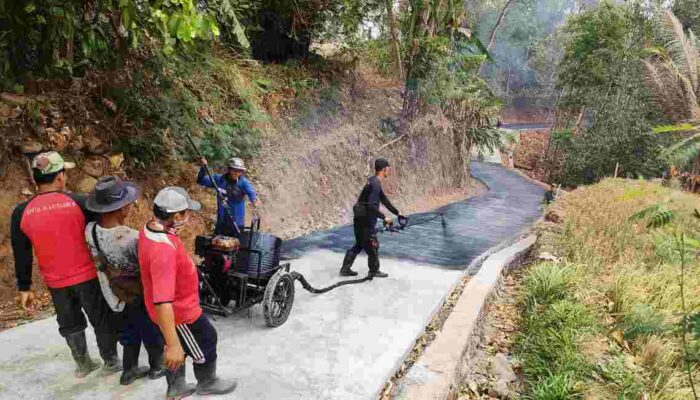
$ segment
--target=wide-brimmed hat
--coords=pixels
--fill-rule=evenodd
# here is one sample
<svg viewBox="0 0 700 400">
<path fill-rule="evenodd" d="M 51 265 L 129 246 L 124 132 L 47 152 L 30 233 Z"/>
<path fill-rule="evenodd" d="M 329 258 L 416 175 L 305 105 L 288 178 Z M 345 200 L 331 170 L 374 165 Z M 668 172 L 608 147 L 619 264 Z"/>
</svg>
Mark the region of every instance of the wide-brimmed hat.
<svg viewBox="0 0 700 400">
<path fill-rule="evenodd" d="M 66 169 L 71 169 L 75 167 L 75 164 L 71 162 L 66 162 L 58 152 L 54 151 L 49 151 L 37 155 L 32 161 L 31 168 L 38 171 L 43 175 L 48 175 L 56 173 Z"/>
<path fill-rule="evenodd" d="M 90 211 L 97 213 L 109 213 L 120 209 L 137 200 L 141 195 L 141 190 L 135 183 L 121 180 L 118 176 L 106 176 L 99 179 L 93 191 L 89 196 L 86 202 L 86 208 Z"/>
<path fill-rule="evenodd" d="M 235 158 L 230 158 L 228 161 L 228 168 L 231 169 L 238 171 L 246 171 L 246 169 L 243 160 L 240 158 L 233 157 Z"/>
<path fill-rule="evenodd" d="M 167 213 L 176 213 L 188 210 L 197 211 L 201 209 L 201 203 L 192 199 L 184 188 L 176 186 L 170 186 L 159 191 L 154 199 L 154 204 Z"/>
</svg>

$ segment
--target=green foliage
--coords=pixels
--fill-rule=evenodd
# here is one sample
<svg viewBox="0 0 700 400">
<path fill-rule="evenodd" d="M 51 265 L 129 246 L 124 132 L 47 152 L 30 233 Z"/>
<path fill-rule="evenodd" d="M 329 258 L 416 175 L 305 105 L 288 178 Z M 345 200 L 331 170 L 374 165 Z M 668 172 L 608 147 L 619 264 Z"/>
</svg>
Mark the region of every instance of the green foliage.
<svg viewBox="0 0 700 400">
<path fill-rule="evenodd" d="M 69 76 L 82 73 L 86 68 L 107 66 L 123 58 L 127 51 L 137 48 L 145 42 L 155 40 L 166 54 L 172 54 L 178 49 L 189 52 L 195 52 L 200 44 L 209 42 L 219 36 L 219 27 L 213 15 L 198 10 L 193 0 L 162 0 L 147 2 L 136 0 L 113 0 L 85 3 L 61 0 L 33 0 L 25 2 L 2 0 L 0 6 L 0 75 L 6 78 L 31 77 L 30 73 L 41 76 Z"/>
<path fill-rule="evenodd" d="M 599 365 L 597 369 L 600 376 L 606 380 L 608 386 L 612 386 L 619 399 L 637 399 L 642 397 L 645 392 L 645 388 L 642 382 L 640 382 L 638 374 L 630 370 L 626 364 L 624 356 L 619 355 L 606 362 Z"/>
<path fill-rule="evenodd" d="M 649 36 L 649 23 L 638 7 L 604 2 L 597 8 L 592 8 L 569 20 L 565 29 L 569 36 L 565 49 L 565 54 L 559 64 L 558 85 L 563 94 L 562 106 L 576 116 L 583 110 L 585 123 L 582 130 L 565 143 L 564 170 L 559 180 L 564 184 L 573 185 L 595 182 L 605 176 L 612 176 L 617 168 L 619 176 L 625 177 L 658 176 L 664 169 L 667 163 L 663 153 L 664 139 L 651 133 L 652 122 L 656 117 L 650 93 L 644 85 L 644 70 L 643 57 L 646 41 Z"/>
<path fill-rule="evenodd" d="M 598 330 L 594 317 L 586 307 L 572 298 L 568 290 L 573 278 L 571 269 L 554 263 L 542 263 L 534 266 L 527 274 L 524 285 L 524 293 L 521 304 L 523 311 L 523 331 L 516 339 L 516 353 L 522 361 L 522 369 L 528 384 L 526 398 L 539 399 L 565 399 L 580 396 L 580 382 L 590 373 L 592 367 L 581 352 L 578 343 L 581 336 L 594 333 Z"/>
<path fill-rule="evenodd" d="M 555 301 L 563 299 L 567 296 L 567 288 L 570 282 L 571 270 L 567 268 L 563 268 L 556 264 L 552 263 L 543 263 L 536 266 L 528 275 L 525 280 L 525 303 L 528 309 L 532 311 L 539 305 L 548 305 Z"/>
<path fill-rule="evenodd" d="M 696 127 L 692 124 L 686 123 L 679 123 L 681 124 L 661 125 L 653 127 L 653 132 L 661 134 L 662 133 L 667 133 L 684 132 L 692 130 Z"/>
<path fill-rule="evenodd" d="M 109 88 L 104 94 L 123 107 L 123 115 L 134 127 L 134 131 L 116 137 L 114 143 L 116 150 L 123 152 L 136 167 L 144 169 L 168 159 L 191 159 L 195 156 L 191 148 L 179 143 L 187 143 L 185 133 L 192 133 L 205 156 L 213 162 L 222 161 L 234 155 L 245 158 L 257 156 L 260 146 L 260 133 L 256 127 L 260 119 L 259 112 L 246 99 L 230 98 L 241 94 L 232 91 L 243 87 L 230 88 L 231 80 L 235 79 L 229 65 L 216 60 L 200 62 L 200 67 L 204 72 L 203 77 L 199 77 L 197 83 L 206 85 L 209 89 L 204 97 L 195 85 L 182 85 L 182 77 L 192 78 L 188 63 L 164 58 L 155 58 L 135 75 L 133 84 L 126 88 Z M 202 106 L 213 107 L 218 105 L 220 115 L 216 122 L 206 118 L 201 118 L 198 112 Z M 204 81 L 218 75 L 220 81 Z M 253 101 L 253 96 L 249 94 L 249 100 Z"/>
<path fill-rule="evenodd" d="M 632 307 L 630 311 L 622 316 L 618 322 L 618 327 L 623 331 L 625 339 L 630 340 L 634 339 L 640 336 L 658 334 L 666 332 L 670 329 L 665 323 L 664 317 L 657 312 L 649 304 L 637 304 Z"/>
<path fill-rule="evenodd" d="M 239 157 L 248 158 L 258 156 L 261 144 L 259 131 L 251 127 L 251 122 L 244 113 L 241 118 L 232 123 L 211 126 L 204 134 L 199 145 L 200 150 L 208 159 L 220 161 L 229 158 L 233 154 Z"/>
<path fill-rule="evenodd" d="M 696 0 L 674 0 L 672 10 L 682 23 L 686 29 L 690 29 L 697 32 L 700 31 L 700 1 Z"/>
<path fill-rule="evenodd" d="M 563 400 L 575 398 L 578 393 L 575 386 L 575 380 L 571 378 L 571 374 L 565 373 L 561 373 L 559 374 L 551 374 L 541 379 L 533 385 L 532 394 L 526 397 L 535 400 Z"/>
<path fill-rule="evenodd" d="M 696 313 L 687 317 L 687 322 L 689 329 L 689 331 L 693 333 L 693 334 L 696 339 L 700 339 L 700 313 Z"/>
<path fill-rule="evenodd" d="M 626 64 L 637 58 L 640 64 L 641 55 L 644 48 L 636 31 L 638 26 L 630 9 L 626 6 L 618 6 L 611 2 L 605 1 L 598 7 L 582 13 L 568 20 L 565 29 L 569 37 L 565 47 L 564 55 L 558 67 L 558 86 L 567 89 L 569 101 L 574 96 L 584 96 L 598 93 L 600 89 L 607 90 L 614 75 L 624 69 Z"/>
<path fill-rule="evenodd" d="M 572 0 L 517 0 L 512 3 L 499 28 L 490 51 L 495 61 L 484 66 L 482 74 L 498 96 L 508 100 L 521 101 L 527 100 L 527 107 L 554 107 L 557 92 L 555 88 L 557 62 L 563 53 L 563 39 L 559 28 L 566 18 L 576 11 L 576 2 Z M 474 14 L 477 36 L 484 41 L 488 40 L 505 1 L 476 2 L 477 10 Z"/>
</svg>

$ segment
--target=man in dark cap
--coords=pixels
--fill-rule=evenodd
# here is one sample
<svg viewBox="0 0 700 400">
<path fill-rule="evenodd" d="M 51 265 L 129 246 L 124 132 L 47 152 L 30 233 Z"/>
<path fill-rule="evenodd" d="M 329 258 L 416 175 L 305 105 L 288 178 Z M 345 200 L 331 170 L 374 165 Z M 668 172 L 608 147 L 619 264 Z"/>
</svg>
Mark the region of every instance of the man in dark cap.
<svg viewBox="0 0 700 400">
<path fill-rule="evenodd" d="M 379 241 L 378 241 L 376 225 L 378 219 L 383 220 L 385 224 L 392 224 L 391 218 L 384 215 L 380 210 L 380 203 L 394 214 L 402 218 L 399 211 L 392 205 L 382 189 L 382 182 L 389 174 L 390 163 L 385 159 L 380 158 L 375 160 L 375 175 L 369 178 L 368 182 L 363 188 L 353 209 L 354 218 L 353 223 L 355 239 L 355 245 L 346 252 L 340 272 L 340 276 L 355 276 L 359 274 L 351 269 L 357 255 L 363 250 L 368 256 L 369 275 L 373 277 L 387 277 L 388 275 L 380 270 L 380 265 L 378 255 Z"/>
</svg>

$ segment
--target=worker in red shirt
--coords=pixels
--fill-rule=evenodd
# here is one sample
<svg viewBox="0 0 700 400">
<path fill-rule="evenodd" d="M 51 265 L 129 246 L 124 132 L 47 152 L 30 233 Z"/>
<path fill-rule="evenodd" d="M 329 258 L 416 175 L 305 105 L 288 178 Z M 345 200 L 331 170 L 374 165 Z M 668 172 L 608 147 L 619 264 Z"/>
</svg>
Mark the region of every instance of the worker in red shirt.
<svg viewBox="0 0 700 400">
<path fill-rule="evenodd" d="M 85 242 L 84 231 L 87 222 L 94 219 L 94 215 L 85 209 L 86 196 L 66 192 L 66 169 L 73 168 L 75 164 L 65 162 L 58 152 L 47 152 L 37 155 L 32 162 L 33 177 L 38 186 L 37 195 L 28 201 L 17 206 L 13 212 L 11 220 L 11 235 L 15 264 L 15 270 L 21 305 L 27 311 L 32 311 L 35 295 L 30 291 L 33 260 L 35 253 L 40 272 L 51 294 L 61 335 L 65 338 L 77 366 L 76 376 L 82 378 L 100 366 L 88 354 L 85 332 L 87 324 L 83 311 L 95 331 L 100 354 L 104 361 L 103 375 L 120 371 L 122 367 L 117 352 L 117 338 L 112 312 L 102 294 L 91 255 Z"/>
<path fill-rule="evenodd" d="M 200 395 L 225 394 L 232 392 L 237 386 L 236 380 L 223 380 L 216 376 L 217 347 L 217 332 L 203 313 L 199 305 L 199 282 L 197 269 L 177 234 L 178 230 L 186 225 L 190 212 L 201 209 L 201 204 L 191 199 L 187 192 L 182 187 L 166 187 L 157 194 L 154 200 L 154 218 L 149 221 L 139 235 L 138 244 L 138 254 L 146 308 L 151 319 L 158 324 L 166 342 L 165 363 L 169 370 L 167 376 L 167 399 L 177 399 L 189 396 L 195 392 Z M 197 388 L 185 382 L 185 354 L 193 359 L 194 374 L 197 380 Z"/>
</svg>

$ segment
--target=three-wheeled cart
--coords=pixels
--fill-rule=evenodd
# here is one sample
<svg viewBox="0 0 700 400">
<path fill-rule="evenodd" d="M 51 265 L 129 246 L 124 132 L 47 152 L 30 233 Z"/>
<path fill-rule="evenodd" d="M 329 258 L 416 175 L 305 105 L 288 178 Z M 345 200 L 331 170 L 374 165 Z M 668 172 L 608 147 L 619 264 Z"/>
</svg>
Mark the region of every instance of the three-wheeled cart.
<svg viewBox="0 0 700 400">
<path fill-rule="evenodd" d="M 197 266 L 200 277 L 200 304 L 205 312 L 225 317 L 242 310 L 247 309 L 256 304 L 262 303 L 264 316 L 267 326 L 274 327 L 282 325 L 287 319 L 291 311 L 294 299 L 294 277 L 289 273 L 290 263 L 280 264 L 280 250 L 282 242 L 280 238 L 260 231 L 260 219 L 256 218 L 249 227 L 243 229 L 237 243 L 235 239 L 223 236 L 205 235 L 197 236 L 195 242 L 195 253 L 203 259 Z"/>
</svg>

